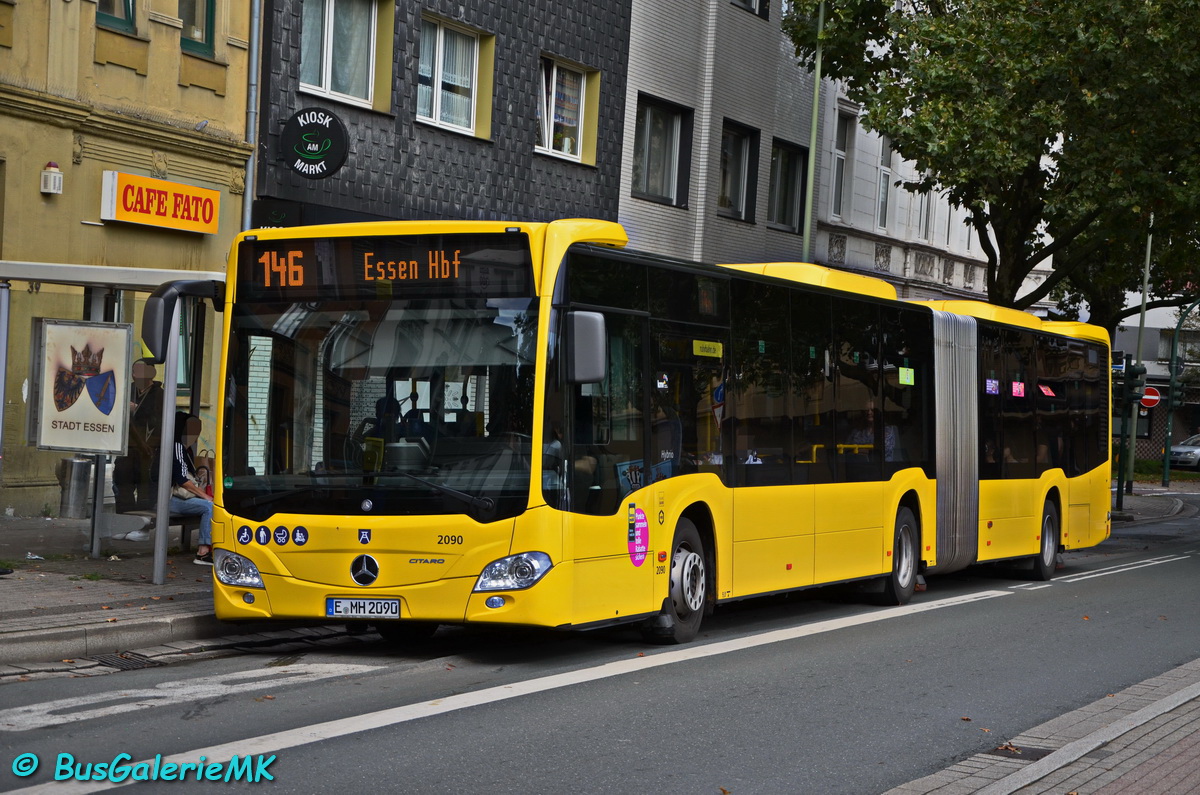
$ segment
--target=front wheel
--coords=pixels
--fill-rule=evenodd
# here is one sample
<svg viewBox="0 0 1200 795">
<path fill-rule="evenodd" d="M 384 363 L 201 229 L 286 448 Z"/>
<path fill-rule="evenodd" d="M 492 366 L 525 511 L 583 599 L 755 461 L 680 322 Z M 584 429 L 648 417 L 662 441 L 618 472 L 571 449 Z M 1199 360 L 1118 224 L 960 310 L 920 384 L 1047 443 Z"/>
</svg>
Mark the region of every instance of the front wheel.
<svg viewBox="0 0 1200 795">
<path fill-rule="evenodd" d="M 695 526 L 689 519 L 680 519 L 673 538 L 670 578 L 670 591 L 659 614 L 643 624 L 643 636 L 650 642 L 673 644 L 687 643 L 694 639 L 702 621 L 708 598 L 709 578 L 703 544 Z"/>
<path fill-rule="evenodd" d="M 896 516 L 892 557 L 893 563 L 891 573 L 885 577 L 882 592 L 873 595 L 873 601 L 881 605 L 904 605 L 910 601 L 915 591 L 917 574 L 917 540 L 918 532 L 915 517 L 910 508 L 901 507 Z"/>
<path fill-rule="evenodd" d="M 1060 532 L 1058 510 L 1053 502 L 1047 501 L 1044 506 L 1041 524 L 1040 551 L 1033 561 L 1032 579 L 1039 581 L 1047 581 L 1052 578 L 1055 568 Z"/>
</svg>

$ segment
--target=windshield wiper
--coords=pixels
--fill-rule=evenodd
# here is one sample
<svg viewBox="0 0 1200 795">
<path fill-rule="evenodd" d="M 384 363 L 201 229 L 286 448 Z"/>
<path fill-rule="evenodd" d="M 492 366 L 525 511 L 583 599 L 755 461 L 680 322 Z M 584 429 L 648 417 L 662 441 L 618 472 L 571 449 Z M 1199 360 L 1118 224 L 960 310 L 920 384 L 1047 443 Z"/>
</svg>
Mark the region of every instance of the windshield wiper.
<svg viewBox="0 0 1200 795">
<path fill-rule="evenodd" d="M 405 472 L 394 473 L 405 477 L 436 491 L 455 498 L 473 507 L 486 511 L 494 510 L 495 502 L 491 498 L 475 496 L 425 479 Z"/>
</svg>

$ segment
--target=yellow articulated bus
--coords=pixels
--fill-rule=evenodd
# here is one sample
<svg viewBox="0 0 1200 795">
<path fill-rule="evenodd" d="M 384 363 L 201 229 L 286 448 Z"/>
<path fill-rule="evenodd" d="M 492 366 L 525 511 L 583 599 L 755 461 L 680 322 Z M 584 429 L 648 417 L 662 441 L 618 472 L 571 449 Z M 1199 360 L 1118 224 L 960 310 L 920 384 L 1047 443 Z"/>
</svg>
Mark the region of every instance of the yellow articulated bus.
<svg viewBox="0 0 1200 795">
<path fill-rule="evenodd" d="M 1104 330 L 970 302 L 906 303 L 884 281 L 801 263 L 703 265 L 625 251 L 626 234 L 611 221 L 563 220 L 550 223 L 384 222 L 251 231 L 238 237 L 230 257 L 225 295 L 214 522 L 216 613 L 221 619 L 323 619 L 372 621 L 387 638 L 418 638 L 445 622 L 583 628 L 635 621 L 652 641 L 688 642 L 715 605 L 830 583 L 858 582 L 881 603 L 906 603 L 922 573 L 950 572 L 979 562 L 1020 559 L 1036 580 L 1051 577 L 1059 550 L 1095 545 L 1109 536 L 1109 353 Z M 146 338 L 161 334 L 180 291 L 167 284 L 147 304 Z"/>
</svg>

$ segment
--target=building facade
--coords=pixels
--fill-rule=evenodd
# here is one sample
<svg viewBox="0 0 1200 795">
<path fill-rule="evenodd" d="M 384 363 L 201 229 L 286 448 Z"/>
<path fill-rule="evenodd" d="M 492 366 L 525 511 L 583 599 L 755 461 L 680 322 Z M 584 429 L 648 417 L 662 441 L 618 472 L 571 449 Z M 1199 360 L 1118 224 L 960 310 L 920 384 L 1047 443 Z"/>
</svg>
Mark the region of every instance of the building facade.
<svg viewBox="0 0 1200 795">
<path fill-rule="evenodd" d="M 10 314 L 5 334 L 8 356 L 5 377 L 0 507 L 21 515 L 57 514 L 60 489 L 54 470 L 63 453 L 42 451 L 25 444 L 31 319 L 35 317 L 131 322 L 138 340 L 144 293 L 102 287 L 87 289 L 55 283 L 56 269 L 61 264 L 188 271 L 222 271 L 230 243 L 240 226 L 249 145 L 244 144 L 250 23 L 246 4 L 224 0 L 119 0 L 63 2 L 0 1 L 0 263 L 34 263 L 19 272 L 45 275 L 12 280 L 13 269 L 0 264 L 0 287 L 8 293 Z M 206 377 L 200 404 L 209 406 L 212 377 Z"/>
<path fill-rule="evenodd" d="M 507 3 L 398 3 L 382 0 L 353 3 L 271 0 L 265 3 L 263 90 L 255 225 L 266 226 L 359 219 L 517 218 L 535 221 L 581 216 L 614 220 L 617 214 L 630 14 L 628 1 L 559 3 L 541 0 Z M 305 152 L 304 135 L 323 152 Z"/>
</svg>

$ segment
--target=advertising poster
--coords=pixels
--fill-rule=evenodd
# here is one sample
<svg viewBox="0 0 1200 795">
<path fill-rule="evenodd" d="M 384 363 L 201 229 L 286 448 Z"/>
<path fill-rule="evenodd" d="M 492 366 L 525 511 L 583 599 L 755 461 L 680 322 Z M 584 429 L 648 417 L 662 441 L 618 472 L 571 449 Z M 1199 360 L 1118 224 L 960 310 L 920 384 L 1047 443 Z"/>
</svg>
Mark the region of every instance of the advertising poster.
<svg viewBox="0 0 1200 795">
<path fill-rule="evenodd" d="M 31 396 L 30 437 L 39 449 L 116 454 L 125 454 L 129 413 L 132 330 L 131 325 L 46 319 L 35 319 L 34 373 L 35 383 Z"/>
</svg>

